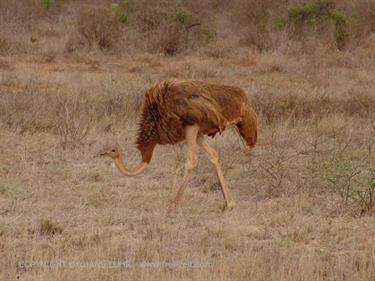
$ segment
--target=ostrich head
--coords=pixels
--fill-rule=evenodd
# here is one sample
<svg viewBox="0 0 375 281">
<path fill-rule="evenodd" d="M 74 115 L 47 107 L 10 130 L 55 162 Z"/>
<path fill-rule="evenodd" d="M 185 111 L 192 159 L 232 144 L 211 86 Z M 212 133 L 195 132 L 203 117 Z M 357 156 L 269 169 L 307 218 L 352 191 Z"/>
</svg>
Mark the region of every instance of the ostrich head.
<svg viewBox="0 0 375 281">
<path fill-rule="evenodd" d="M 115 146 L 111 147 L 105 149 L 101 152 L 100 153 L 101 156 L 105 156 L 106 155 L 113 159 L 119 158 L 120 156 L 120 149 L 119 144 L 116 143 Z"/>
</svg>

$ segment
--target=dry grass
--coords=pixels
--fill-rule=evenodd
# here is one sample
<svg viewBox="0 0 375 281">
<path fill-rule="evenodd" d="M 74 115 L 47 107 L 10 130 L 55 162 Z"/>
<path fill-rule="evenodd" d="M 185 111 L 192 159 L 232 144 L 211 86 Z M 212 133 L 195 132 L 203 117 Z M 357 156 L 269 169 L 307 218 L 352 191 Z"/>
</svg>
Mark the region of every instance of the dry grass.
<svg viewBox="0 0 375 281">
<path fill-rule="evenodd" d="M 114 42 L 108 50 L 88 45 L 66 53 L 65 44 L 75 34 L 63 16 L 68 10 L 72 18 L 81 15 L 74 5 L 95 5 L 104 9 L 108 3 L 98 0 L 78 4 L 72 0 L 46 10 L 34 0 L 26 6 L 11 5 L 12 1 L 0 1 L 1 22 L 9 22 L 0 32 L 0 249 L 0 280 L 246 280 L 350 280 L 371 281 L 375 279 L 375 205 L 375 111 L 374 57 L 375 37 L 370 23 L 371 11 L 365 14 L 367 20 L 355 22 L 366 27 L 356 46 L 350 44 L 346 50 L 338 51 L 322 41 L 302 43 L 285 36 L 272 37 L 275 31 L 265 23 L 266 41 L 259 43 L 271 49 L 240 45 L 242 39 L 226 19 L 216 19 L 207 7 L 229 18 L 232 11 L 245 23 L 261 21 L 265 18 L 245 17 L 239 1 L 190 1 L 186 7 L 199 19 L 207 19 L 210 28 L 223 27 L 215 32 L 219 39 L 204 47 L 194 42 L 173 56 L 145 52 L 160 36 L 141 44 L 134 31 L 147 27 L 161 33 L 166 26 L 158 18 L 142 17 L 149 25 L 130 21 L 141 16 L 136 4 L 128 7 L 130 25 L 119 25 L 122 37 L 136 42 Z M 211 163 L 201 153 L 198 172 L 184 195 L 181 209 L 170 217 L 165 214 L 183 173 L 184 145 L 157 147 L 149 168 L 141 177 L 125 178 L 114 169 L 109 161 L 96 155 L 107 144 L 120 143 L 128 166 L 137 164 L 139 156 L 133 144 L 140 101 L 146 89 L 158 80 L 176 79 L 199 79 L 241 86 L 252 98 L 260 116 L 259 145 L 251 152 L 245 151 L 236 131 L 230 129 L 210 142 L 220 151 L 223 168 L 237 205 L 233 211 L 221 212 L 223 201 Z M 265 1 L 257 9 L 268 9 L 271 15 L 283 15 L 273 1 Z M 36 27 L 33 34 L 26 28 L 15 34 L 25 16 Z M 124 45 L 140 47 L 127 52 L 117 51 Z M 337 1 L 337 7 L 345 11 L 349 1 Z M 372 8 L 370 0 L 354 6 Z M 255 28 L 252 39 L 259 42 Z M 91 42 L 98 43 L 96 34 Z M 302 1 L 291 1 L 294 6 Z"/>
<path fill-rule="evenodd" d="M 0 4 L 0 22 L 2 26 L 0 33 L 0 55 L 19 54 L 29 54 L 37 57 L 72 56 L 79 56 L 89 51 L 123 56 L 141 51 L 171 55 L 193 53 L 202 48 L 206 49 L 205 53 L 221 57 L 231 55 L 240 45 L 269 51 L 276 50 L 287 41 L 302 45 L 304 53 L 313 53 L 318 43 L 337 50 L 337 24 L 332 20 L 326 20 L 323 7 L 327 6 L 332 7 L 330 12 L 345 22 L 345 29 L 341 35 L 342 49 L 352 49 L 362 45 L 375 30 L 374 22 L 375 6 L 372 1 L 304 0 L 296 0 L 283 3 L 274 0 L 260 1 L 246 1 L 242 0 L 228 1 L 209 0 L 202 3 L 198 1 L 188 1 L 180 2 L 172 0 L 144 1 L 121 1 L 114 7 L 112 2 L 103 0 L 89 1 L 58 1 L 53 0 L 17 1 L 2 0 Z M 287 17 L 293 9 L 302 7 L 310 3 L 324 3 L 316 6 L 318 12 L 298 17 L 303 19 L 295 24 Z"/>
</svg>

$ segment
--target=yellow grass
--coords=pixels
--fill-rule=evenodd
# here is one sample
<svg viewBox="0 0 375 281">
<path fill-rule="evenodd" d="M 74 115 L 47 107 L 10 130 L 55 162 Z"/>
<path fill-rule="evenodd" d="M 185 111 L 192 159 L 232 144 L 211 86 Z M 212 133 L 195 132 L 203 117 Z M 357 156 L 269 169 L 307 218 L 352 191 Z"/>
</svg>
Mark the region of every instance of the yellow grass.
<svg viewBox="0 0 375 281">
<path fill-rule="evenodd" d="M 60 44 L 68 35 L 59 29 L 60 35 L 42 48 L 23 53 L 3 52 L 0 62 L 0 280 L 244 280 L 307 281 L 346 280 L 375 281 L 375 206 L 359 200 L 358 192 L 375 191 L 375 66 L 375 36 L 371 35 L 355 48 L 339 51 L 318 43 L 313 51 L 307 51 L 297 42 L 285 41 L 272 50 L 262 51 L 222 39 L 215 44 L 170 57 L 134 49 L 124 56 L 95 50 L 64 54 Z M 214 169 L 204 153 L 200 152 L 198 172 L 185 193 L 180 211 L 168 216 L 167 209 L 176 192 L 184 171 L 185 153 L 183 145 L 157 147 L 150 165 L 144 174 L 131 178 L 122 177 L 108 159 L 96 156 L 102 148 L 119 142 L 128 166 L 138 164 L 139 158 L 134 142 L 140 103 L 145 90 L 154 83 L 164 79 L 198 79 L 236 85 L 244 89 L 255 104 L 260 117 L 259 143 L 253 151 L 246 151 L 236 131 L 229 129 L 209 142 L 219 151 L 225 176 L 237 205 L 232 211 L 221 211 L 224 204 Z M 26 47 L 20 38 L 30 38 L 20 33 L 6 35 Z"/>
<path fill-rule="evenodd" d="M 361 70 L 337 66 L 330 70 L 331 77 L 318 73 L 322 86 L 287 68 L 296 61 L 282 60 L 285 72 L 265 70 L 264 65 L 270 54 L 259 55 L 259 66 L 240 66 L 228 60 L 221 64 L 204 58 L 179 57 L 172 59 L 150 57 L 130 61 L 123 60 L 114 65 L 105 62 L 93 70 L 90 65 L 65 63 L 43 64 L 17 62 L 11 57 L 3 59 L 13 66 L 2 74 L 1 88 L 4 94 L 12 93 L 11 102 L 2 98 L 9 110 L 19 94 L 25 99 L 30 95 L 40 95 L 36 105 L 23 108 L 21 113 L 27 120 L 2 119 L 1 128 L 1 246 L 3 254 L 0 265 L 3 279 L 13 279 L 20 273 L 23 280 L 108 280 L 124 278 L 138 280 L 205 280 L 209 279 L 236 280 L 285 280 L 369 280 L 374 279 L 375 231 L 372 211 L 359 218 L 360 210 L 354 206 L 344 207 L 338 196 L 319 175 L 310 172 L 312 162 L 342 151 L 345 159 L 364 161 L 368 167 L 374 167 L 373 145 L 375 132 L 373 112 L 331 109 L 326 112 L 301 112 L 297 119 L 293 114 L 299 109 L 287 108 L 284 99 L 297 94 L 311 103 L 321 102 L 318 95 L 324 91 L 335 100 L 341 96 L 344 104 L 348 88 L 355 92 L 367 87 L 368 100 L 372 98 L 371 69 Z M 112 166 L 109 160 L 96 157 L 97 152 L 104 146 L 118 141 L 121 145 L 127 162 L 136 164 L 139 156 L 133 145 L 136 122 L 137 103 L 124 99 L 124 103 L 131 102 L 131 107 L 124 104 L 107 116 L 85 111 L 95 119 L 79 144 L 64 143 L 58 127 L 65 125 L 48 108 L 64 95 L 75 97 L 98 110 L 110 97 L 123 96 L 137 100 L 153 82 L 166 78 L 172 67 L 176 77 L 208 78 L 200 70 L 210 66 L 215 67 L 215 77 L 210 79 L 242 86 L 252 96 L 264 116 L 275 116 L 267 120 L 261 118 L 260 143 L 252 153 L 247 153 L 235 131 L 229 130 L 212 142 L 219 149 L 226 176 L 238 206 L 231 212 L 220 212 L 223 202 L 213 168 L 201 153 L 198 173 L 185 194 L 181 210 L 172 217 L 166 216 L 167 205 L 173 197 L 183 172 L 184 154 L 183 145 L 158 147 L 148 170 L 144 175 L 134 178 L 123 178 Z M 79 112 L 68 116 L 68 123 L 84 117 Z M 268 112 L 268 106 L 284 109 L 278 115 Z M 265 99 L 263 95 L 267 96 L 266 106 L 255 99 Z M 45 105 L 45 100 L 52 92 L 53 98 Z M 134 65 L 145 71 L 133 72 Z M 316 97 L 310 97 L 308 93 L 316 93 Z M 200 67 L 188 68 L 194 63 Z M 35 121 L 27 123 L 34 115 Z"/>
</svg>

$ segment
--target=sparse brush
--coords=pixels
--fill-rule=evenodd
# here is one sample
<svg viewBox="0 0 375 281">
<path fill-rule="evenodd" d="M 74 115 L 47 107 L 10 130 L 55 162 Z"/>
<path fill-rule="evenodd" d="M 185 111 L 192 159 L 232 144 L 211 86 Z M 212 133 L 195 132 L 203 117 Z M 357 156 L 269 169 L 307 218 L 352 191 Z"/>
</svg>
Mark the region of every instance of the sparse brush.
<svg viewBox="0 0 375 281">
<path fill-rule="evenodd" d="M 39 234 L 42 235 L 52 236 L 57 234 L 61 234 L 63 231 L 62 227 L 59 226 L 52 222 L 52 221 L 48 219 L 44 219 L 39 222 L 38 229 Z"/>
<path fill-rule="evenodd" d="M 121 22 L 124 24 L 128 22 L 128 18 L 123 7 L 116 3 L 112 3 L 111 5 L 111 9 L 114 14 L 119 20 Z"/>
<path fill-rule="evenodd" d="M 177 10 L 175 14 L 176 18 L 176 20 L 182 24 L 183 25 L 188 26 L 192 24 L 192 18 L 193 18 L 192 14 L 189 10 L 180 8 L 180 9 Z"/>
<path fill-rule="evenodd" d="M 208 24 L 206 20 L 186 7 L 180 6 L 174 1 L 161 1 L 147 2 L 147 6 L 144 1 L 129 3 L 128 12 L 130 25 L 133 27 L 140 37 L 144 38 L 143 42 L 136 42 L 137 45 L 141 43 L 146 50 L 153 53 L 158 52 L 168 55 L 174 55 L 194 49 L 207 44 L 211 39 L 214 32 Z"/>
<path fill-rule="evenodd" d="M 10 129 L 15 132 L 22 134 L 26 132 L 30 132 L 33 133 L 39 131 L 47 131 L 50 125 L 51 118 L 49 119 L 52 108 L 46 106 L 49 102 L 50 95 L 44 96 L 37 91 L 32 85 L 28 85 L 32 88 L 30 88 L 21 93 L 17 94 L 5 93 L 1 96 L 0 103 L 0 117 L 4 124 Z"/>
<path fill-rule="evenodd" d="M 348 116 L 362 116 L 366 118 L 370 118 L 374 116 L 374 112 L 372 109 L 375 105 L 375 100 L 370 93 L 357 93 L 357 95 L 348 94 L 336 95 L 328 95 L 324 93 L 312 93 L 308 95 L 300 95 L 296 93 L 283 94 L 267 92 L 263 92 L 255 95 L 254 101 L 257 107 L 263 116 L 265 122 L 271 123 L 291 118 L 294 120 L 308 119 L 317 116 L 323 117 L 333 113 L 342 114 Z M 268 71 L 274 71 L 274 69 L 268 69 Z"/>
<path fill-rule="evenodd" d="M 329 18 L 330 7 L 296 13 L 296 28 L 287 15 L 289 9 L 314 4 L 315 0 L 278 1 L 274 0 L 181 0 L 54 0 L 48 10 L 42 6 L 43 0 L 0 0 L 0 280 L 124 280 L 232 280 L 279 281 L 375 280 L 375 170 L 374 166 L 375 106 L 375 12 L 375 0 L 337 0 Z M 207 142 L 220 151 L 224 172 L 238 206 L 231 212 L 219 213 L 222 196 L 212 163 L 204 157 L 204 150 L 199 148 L 199 171 L 186 192 L 185 203 L 175 217 L 166 217 L 166 198 L 171 198 L 183 173 L 186 156 L 183 145 L 158 147 L 143 177 L 124 178 L 116 174 L 109 162 L 96 156 L 102 148 L 119 142 L 124 151 L 124 160 L 134 168 L 140 158 L 133 143 L 144 92 L 157 81 L 189 78 L 242 87 L 254 103 L 259 114 L 259 145 L 253 150 L 245 152 L 235 127 Z M 338 51 L 336 33 L 343 25 L 345 48 Z M 83 18 L 93 8 L 101 11 L 101 15 Z M 311 25 L 308 19 L 320 13 L 324 16 Z M 301 26 L 301 39 L 291 34 Z M 62 48 L 70 38 L 71 44 L 68 53 Z M 122 11 L 127 17 L 126 25 L 121 22 Z M 77 23 L 85 25 L 83 32 Z"/>
<path fill-rule="evenodd" d="M 261 1 L 252 0 L 250 1 L 236 0 L 232 10 L 233 17 L 238 24 L 235 28 L 239 29 L 240 43 L 249 46 L 255 46 L 258 50 L 263 51 L 274 49 L 273 38 L 275 30 L 273 22 L 273 18 L 277 16 L 285 5 L 283 5 L 278 1 L 269 0 Z"/>
<path fill-rule="evenodd" d="M 64 100 L 59 109 L 58 118 L 59 116 L 57 131 L 61 139 L 61 143 L 64 148 L 68 147 L 76 147 L 82 145 L 85 139 L 92 129 L 95 121 L 95 116 L 92 108 L 80 100 L 76 97 Z"/>
<path fill-rule="evenodd" d="M 319 28 L 324 31 L 331 20 L 334 24 L 335 28 L 335 39 L 337 48 L 341 50 L 345 47 L 348 37 L 347 22 L 346 15 L 341 11 L 335 9 L 335 3 L 331 0 L 316 0 L 316 1 L 303 5 L 289 8 L 287 20 L 282 20 L 278 25 L 292 25 L 294 29 L 292 32 L 292 36 L 304 36 L 304 27 L 309 27 L 315 29 Z"/>
<path fill-rule="evenodd" d="M 339 155 L 330 155 L 327 159 L 313 160 L 311 163 L 315 176 L 325 180 L 332 191 L 338 194 L 344 207 L 353 207 L 360 214 L 366 213 L 373 209 L 375 205 L 375 166 L 363 159 L 364 160 L 357 160 L 346 159 Z"/>
<path fill-rule="evenodd" d="M 256 1 L 235 0 L 231 2 L 213 1 L 202 3 L 198 1 L 186 1 L 180 2 L 172 0 L 143 1 L 118 1 L 109 3 L 103 0 L 81 3 L 74 1 L 41 0 L 29 1 L 16 1 L 2 0 L 0 4 L 2 31 L 9 31 L 12 37 L 10 48 L 0 40 L 0 54 L 31 52 L 35 52 L 39 49 L 29 42 L 31 33 L 35 31 L 35 27 L 50 23 L 52 32 L 66 32 L 67 24 L 58 19 L 68 18 L 70 31 L 64 40 L 66 45 L 65 51 L 69 54 L 81 50 L 86 51 L 96 47 L 102 51 L 124 54 L 134 50 L 173 55 L 197 49 L 210 43 L 216 45 L 216 39 L 235 40 L 234 48 L 244 45 L 255 47 L 261 51 L 277 50 L 283 40 L 303 42 L 307 41 L 306 46 L 312 45 L 311 48 L 302 48 L 301 52 L 307 52 L 322 43 L 341 50 L 361 45 L 375 30 L 374 18 L 375 4 L 369 0 L 353 2 L 349 1 L 319 0 L 285 2 L 272 0 Z M 21 46 L 14 47 L 12 42 L 19 42 Z M 58 37 L 50 40 L 59 44 Z M 49 36 L 41 34 L 40 41 Z M 75 9 L 77 13 L 70 13 Z"/>
<path fill-rule="evenodd" d="M 0 55 L 4 56 L 7 55 L 11 54 L 12 50 L 12 48 L 8 41 L 5 39 L 4 38 L 0 38 Z"/>
<path fill-rule="evenodd" d="M 119 42 L 120 36 L 120 22 L 116 19 L 116 15 L 112 14 L 109 9 L 99 8 L 90 8 L 92 9 L 85 10 L 80 13 L 76 23 L 76 33 L 73 33 L 66 46 L 66 50 L 71 51 L 81 48 L 82 45 L 89 49 L 91 49 L 96 46 L 103 51 L 110 51 L 114 49 Z"/>
<path fill-rule="evenodd" d="M 42 6 L 46 9 L 52 8 L 50 7 L 54 4 L 54 0 L 42 0 Z"/>
</svg>

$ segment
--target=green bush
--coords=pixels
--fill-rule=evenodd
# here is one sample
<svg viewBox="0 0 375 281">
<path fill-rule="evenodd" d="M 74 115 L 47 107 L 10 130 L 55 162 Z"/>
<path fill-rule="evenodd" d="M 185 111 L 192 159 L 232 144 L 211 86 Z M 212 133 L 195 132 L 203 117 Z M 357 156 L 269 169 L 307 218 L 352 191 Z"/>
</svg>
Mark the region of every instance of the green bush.
<svg viewBox="0 0 375 281">
<path fill-rule="evenodd" d="M 151 52 L 163 53 L 167 55 L 174 55 L 207 44 L 213 37 L 213 33 L 204 21 L 199 15 L 192 12 L 189 8 L 180 6 L 175 0 L 152 1 L 138 0 L 140 1 L 129 1 L 126 6 L 126 9 L 129 20 L 129 28 L 133 30 L 141 40 L 137 40 L 136 44 Z"/>
<path fill-rule="evenodd" d="M 42 0 L 42 4 L 43 8 L 47 9 L 51 8 L 54 3 L 54 0 Z"/>
<path fill-rule="evenodd" d="M 339 49 L 343 49 L 345 46 L 347 42 L 348 36 L 347 25 L 347 21 L 345 16 L 341 13 L 337 11 L 332 11 L 331 16 L 335 24 L 335 34 L 337 46 Z"/>
<path fill-rule="evenodd" d="M 304 26 L 315 27 L 330 24 L 328 23 L 333 22 L 335 27 L 335 35 L 336 45 L 338 49 L 344 49 L 347 42 L 348 36 L 347 25 L 347 21 L 346 17 L 344 13 L 335 9 L 335 3 L 330 0 L 319 0 L 303 5 L 304 6 L 293 7 L 288 10 L 288 15 L 286 20 L 278 20 L 276 25 L 283 26 L 288 25 L 292 25 L 297 28 Z"/>
<path fill-rule="evenodd" d="M 302 23 L 315 24 L 321 22 L 330 18 L 331 12 L 335 6 L 332 1 L 318 0 L 318 1 L 311 3 L 298 7 L 293 7 L 289 9 L 288 14 L 288 20 L 297 23 Z"/>
<path fill-rule="evenodd" d="M 177 10 L 175 14 L 176 20 L 183 25 L 187 26 L 192 24 L 192 14 L 189 10 L 180 8 L 180 9 Z"/>
<path fill-rule="evenodd" d="M 339 195 L 344 206 L 348 207 L 352 206 L 362 214 L 370 211 L 375 205 L 375 167 L 370 163 L 366 163 L 366 161 L 358 160 L 351 160 L 333 156 L 322 161 L 316 161 L 313 163 L 315 176 L 324 180 L 331 189 L 334 192 Z"/>
<path fill-rule="evenodd" d="M 111 9 L 114 14 L 119 20 L 120 22 L 124 23 L 124 24 L 128 22 L 128 18 L 126 14 L 125 13 L 124 9 L 120 5 L 116 3 L 112 3 L 111 5 Z"/>
</svg>

